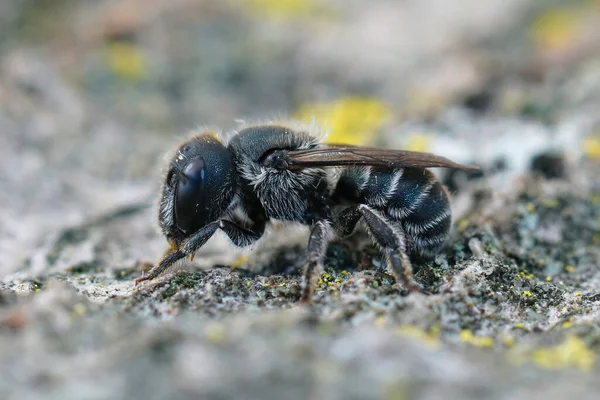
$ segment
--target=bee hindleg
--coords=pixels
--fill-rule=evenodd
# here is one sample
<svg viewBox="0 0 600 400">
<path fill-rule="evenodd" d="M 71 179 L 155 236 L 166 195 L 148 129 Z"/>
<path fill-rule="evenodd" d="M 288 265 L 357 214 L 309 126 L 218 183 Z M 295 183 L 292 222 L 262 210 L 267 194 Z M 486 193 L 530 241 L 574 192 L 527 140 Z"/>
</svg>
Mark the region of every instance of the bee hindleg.
<svg viewBox="0 0 600 400">
<path fill-rule="evenodd" d="M 207 225 L 198 231 L 180 246 L 179 250 L 174 250 L 168 251 L 158 264 L 149 271 L 148 275 L 136 279 L 135 284 L 156 278 L 176 262 L 194 253 L 202 246 L 206 243 L 219 227 L 218 222 L 214 222 Z"/>
<path fill-rule="evenodd" d="M 332 230 L 329 222 L 325 220 L 321 220 L 316 223 L 312 229 L 309 240 L 307 252 L 307 265 L 304 272 L 304 276 L 302 288 L 301 303 L 305 304 L 309 303 L 314 289 L 315 281 L 315 270 L 321 270 L 323 261 L 331 235 Z"/>
<path fill-rule="evenodd" d="M 411 292 L 417 291 L 421 292 L 425 292 L 421 286 L 414 279 L 412 265 L 406 251 L 406 245 L 405 234 L 401 227 L 397 224 L 393 224 L 389 219 L 376 210 L 366 205 L 361 205 L 357 207 L 345 210 L 339 215 L 339 230 L 343 233 L 348 234 L 352 232 L 358 220 L 357 216 L 363 217 L 373 238 L 383 250 L 385 259 L 388 266 L 394 275 L 396 281 L 400 282 Z"/>
</svg>

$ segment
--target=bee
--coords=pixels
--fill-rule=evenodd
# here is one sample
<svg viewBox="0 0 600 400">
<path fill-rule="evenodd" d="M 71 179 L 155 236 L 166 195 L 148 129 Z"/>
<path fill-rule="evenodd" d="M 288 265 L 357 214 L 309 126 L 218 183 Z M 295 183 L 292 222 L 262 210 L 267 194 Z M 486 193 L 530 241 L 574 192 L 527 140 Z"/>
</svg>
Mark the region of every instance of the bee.
<svg viewBox="0 0 600 400">
<path fill-rule="evenodd" d="M 237 132 L 225 145 L 215 134 L 208 132 L 201 133 L 182 143 L 168 164 L 159 204 L 159 225 L 170 246 L 159 263 L 134 283 L 154 279 L 179 260 L 193 256 L 217 230 L 223 231 L 235 246 L 250 246 L 261 238 L 270 220 L 297 222 L 311 227 L 301 293 L 301 303 L 310 303 L 314 287 L 316 271 L 320 270 L 328 244 L 333 238 L 350 236 L 362 219 L 375 245 L 380 249 L 395 279 L 411 292 L 425 290 L 414 280 L 411 260 L 431 259 L 443 249 L 451 227 L 450 197 L 447 191 L 427 168 L 442 167 L 469 170 L 478 168 L 456 163 L 446 158 L 427 153 L 323 143 L 317 131 L 280 125 L 267 124 L 246 127 Z"/>
</svg>

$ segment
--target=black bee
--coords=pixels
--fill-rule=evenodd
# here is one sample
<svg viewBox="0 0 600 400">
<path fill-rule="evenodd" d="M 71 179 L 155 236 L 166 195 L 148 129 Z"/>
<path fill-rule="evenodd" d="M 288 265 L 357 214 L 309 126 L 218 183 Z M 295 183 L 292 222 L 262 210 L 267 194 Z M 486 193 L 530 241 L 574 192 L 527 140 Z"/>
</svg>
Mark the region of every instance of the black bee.
<svg viewBox="0 0 600 400">
<path fill-rule="evenodd" d="M 159 212 L 159 224 L 171 247 L 161 260 L 148 274 L 136 280 L 136 284 L 156 277 L 177 261 L 194 254 L 220 228 L 236 246 L 250 246 L 261 237 L 269 220 L 295 221 L 312 227 L 308 245 L 308 259 L 305 271 L 301 301 L 308 302 L 312 295 L 315 270 L 320 267 L 329 242 L 332 238 L 351 235 L 362 218 L 375 243 L 382 251 L 388 266 L 396 278 L 410 291 L 422 291 L 421 286 L 414 281 L 410 259 L 429 259 L 441 251 L 448 237 L 451 224 L 449 194 L 426 167 L 448 167 L 468 170 L 475 168 L 455 163 L 443 157 L 425 153 L 343 145 L 323 144 L 318 137 L 305 130 L 276 125 L 259 125 L 242 129 L 225 145 L 214 134 L 206 132 L 193 137 L 182 144 L 170 162 L 163 186 Z"/>
</svg>

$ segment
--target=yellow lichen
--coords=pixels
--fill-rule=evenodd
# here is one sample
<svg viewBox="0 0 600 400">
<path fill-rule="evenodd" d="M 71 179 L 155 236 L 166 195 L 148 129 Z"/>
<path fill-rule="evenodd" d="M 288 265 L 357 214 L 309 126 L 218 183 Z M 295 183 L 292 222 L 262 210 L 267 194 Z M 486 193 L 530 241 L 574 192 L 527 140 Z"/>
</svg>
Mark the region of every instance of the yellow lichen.
<svg viewBox="0 0 600 400">
<path fill-rule="evenodd" d="M 580 33 L 579 22 L 578 23 L 579 16 L 576 8 L 562 7 L 548 10 L 543 12 L 535 18 L 531 27 L 530 36 L 536 47 L 545 50 L 555 51 L 563 49 L 571 44 L 577 38 Z"/>
<path fill-rule="evenodd" d="M 469 329 L 463 329 L 460 334 L 460 339 L 465 342 L 478 347 L 493 347 L 495 343 L 494 339 L 490 336 L 475 336 L 473 332 Z"/>
<path fill-rule="evenodd" d="M 459 220 L 457 229 L 460 233 L 464 232 L 469 225 L 469 221 L 468 218 L 463 218 Z"/>
<path fill-rule="evenodd" d="M 387 105 L 376 99 L 367 97 L 349 96 L 330 103 L 307 104 L 299 108 L 295 116 L 298 120 L 310 121 L 314 118 L 324 127 L 331 131 L 328 142 L 333 143 L 364 144 L 372 140 L 390 117 L 391 112 Z"/>
<path fill-rule="evenodd" d="M 124 42 L 116 42 L 108 45 L 107 50 L 108 63 L 113 73 L 122 79 L 134 81 L 138 80 L 144 77 L 147 67 L 146 55 L 137 47 L 132 44 Z"/>
<path fill-rule="evenodd" d="M 526 297 L 532 297 L 532 293 L 529 291 L 523 291 L 523 295 Z"/>
<path fill-rule="evenodd" d="M 310 17 L 321 17 L 331 15 L 333 10 L 320 0 L 237 0 L 242 4 L 246 6 L 252 13 L 258 16 L 277 20 L 286 19 L 298 19 Z"/>
<path fill-rule="evenodd" d="M 573 367 L 585 371 L 591 370 L 595 363 L 596 359 L 596 355 L 581 338 L 573 335 L 569 335 L 564 342 L 554 347 L 536 350 L 532 355 L 533 361 L 542 368 L 547 369 L 564 369 Z"/>
<path fill-rule="evenodd" d="M 238 257 L 232 265 L 235 268 L 239 268 L 246 264 L 249 258 L 249 257 L 245 255 L 241 255 L 243 256 Z"/>
<path fill-rule="evenodd" d="M 595 159 L 600 159 L 600 137 L 592 137 L 585 139 L 583 143 L 583 147 L 584 151 L 587 156 L 587 157 Z"/>
<path fill-rule="evenodd" d="M 406 146 L 406 150 L 420 152 L 428 152 L 431 142 L 431 137 L 427 135 L 423 134 L 417 134 L 410 137 L 407 142 Z"/>
<path fill-rule="evenodd" d="M 78 303 L 74 305 L 73 310 L 73 314 L 77 316 L 84 316 L 87 311 L 87 307 L 82 303 Z"/>
<path fill-rule="evenodd" d="M 428 332 L 424 330 L 420 327 L 416 325 L 402 325 L 395 330 L 396 334 L 400 336 L 409 337 L 417 339 L 432 348 L 436 349 L 440 347 L 441 343 L 439 339 L 439 327 L 432 329 Z"/>
<path fill-rule="evenodd" d="M 223 324 L 217 323 L 212 323 L 205 329 L 204 333 L 207 340 L 213 343 L 218 344 L 225 342 L 227 332 L 226 328 Z"/>
<path fill-rule="evenodd" d="M 519 274 L 520 276 L 526 279 L 530 280 L 534 278 L 534 274 L 530 273 L 526 270 L 519 272 Z M 541 264 L 541 261 L 540 262 Z"/>
<path fill-rule="evenodd" d="M 502 340 L 503 344 L 507 347 L 513 347 L 516 341 L 514 337 L 509 335 L 504 335 L 502 338 Z"/>
<path fill-rule="evenodd" d="M 565 267 L 565 270 L 570 273 L 574 271 L 575 269 L 575 267 L 571 265 L 569 265 Z"/>
</svg>

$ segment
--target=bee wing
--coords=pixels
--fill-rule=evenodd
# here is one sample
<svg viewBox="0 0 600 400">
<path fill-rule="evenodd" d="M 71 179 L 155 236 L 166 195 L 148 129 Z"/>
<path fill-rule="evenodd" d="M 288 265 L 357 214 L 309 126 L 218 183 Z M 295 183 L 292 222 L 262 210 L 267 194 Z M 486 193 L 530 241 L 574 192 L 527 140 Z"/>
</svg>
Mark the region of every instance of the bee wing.
<svg viewBox="0 0 600 400">
<path fill-rule="evenodd" d="M 288 162 L 290 168 L 330 167 L 355 165 L 362 166 L 399 167 L 429 168 L 430 167 L 444 167 L 465 170 L 475 170 L 479 169 L 478 167 L 460 164 L 443 157 L 428 153 L 399 150 L 394 150 L 366 147 L 343 145 L 327 145 L 322 147 L 306 150 L 294 151 L 290 151 Z"/>
</svg>

